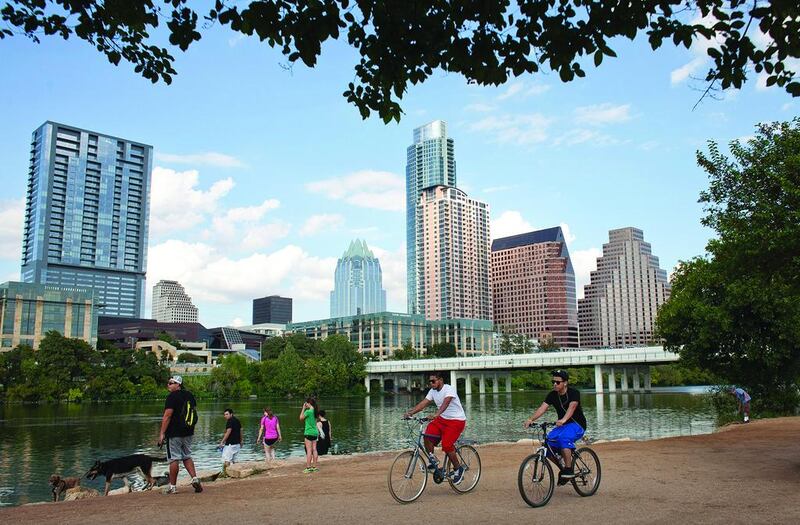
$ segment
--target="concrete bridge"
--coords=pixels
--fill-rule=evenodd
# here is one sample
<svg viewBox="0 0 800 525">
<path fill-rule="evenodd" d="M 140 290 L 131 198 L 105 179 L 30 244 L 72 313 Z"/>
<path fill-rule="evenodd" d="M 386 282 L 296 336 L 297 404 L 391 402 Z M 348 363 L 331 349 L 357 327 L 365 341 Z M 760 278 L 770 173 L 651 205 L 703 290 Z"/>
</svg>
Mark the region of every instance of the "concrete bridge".
<svg viewBox="0 0 800 525">
<path fill-rule="evenodd" d="M 387 380 L 391 381 L 392 390 L 399 392 L 401 382 L 405 382 L 405 388 L 409 390 L 415 386 L 426 388 L 426 374 L 433 370 L 450 371 L 452 384 L 459 385 L 458 381 L 463 380 L 464 387 L 462 391 L 468 395 L 472 393 L 472 380 L 478 378 L 479 393 L 484 394 L 489 380 L 493 393 L 499 392 L 499 382 L 503 380 L 506 392 L 511 392 L 511 371 L 517 369 L 546 369 L 551 370 L 561 368 L 595 366 L 595 392 L 603 393 L 603 375 L 607 377 L 607 388 L 610 393 L 617 391 L 617 374 L 620 378 L 619 385 L 620 391 L 628 391 L 630 386 L 635 391 L 649 391 L 651 387 L 650 365 L 676 362 L 679 355 L 665 350 L 661 345 L 660 346 L 618 348 L 525 354 L 407 360 L 401 361 L 371 361 L 366 364 L 365 388 L 370 392 L 373 379 L 380 382 L 381 390 L 385 389 Z"/>
</svg>

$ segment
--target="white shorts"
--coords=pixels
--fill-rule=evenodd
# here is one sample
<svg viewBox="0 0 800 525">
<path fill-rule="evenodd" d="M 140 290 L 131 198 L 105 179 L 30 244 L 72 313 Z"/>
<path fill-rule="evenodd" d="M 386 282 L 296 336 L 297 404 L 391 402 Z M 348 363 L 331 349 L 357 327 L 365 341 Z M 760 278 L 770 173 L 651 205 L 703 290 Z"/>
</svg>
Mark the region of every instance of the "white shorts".
<svg viewBox="0 0 800 525">
<path fill-rule="evenodd" d="M 241 449 L 241 444 L 232 444 L 230 445 L 225 445 L 222 451 L 222 458 L 224 462 L 229 463 L 235 463 L 236 457 Z"/>
</svg>

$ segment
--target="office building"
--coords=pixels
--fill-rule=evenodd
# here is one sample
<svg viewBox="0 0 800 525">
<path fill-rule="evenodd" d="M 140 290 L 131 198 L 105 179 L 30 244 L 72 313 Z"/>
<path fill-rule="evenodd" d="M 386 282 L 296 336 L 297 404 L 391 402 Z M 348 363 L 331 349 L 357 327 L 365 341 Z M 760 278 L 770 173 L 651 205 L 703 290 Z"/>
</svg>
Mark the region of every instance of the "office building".
<svg viewBox="0 0 800 525">
<path fill-rule="evenodd" d="M 380 312 L 386 311 L 386 293 L 382 286 L 382 273 L 380 263 L 364 241 L 357 239 L 351 242 L 347 250 L 338 261 L 335 273 L 334 289 L 330 295 L 330 314 L 332 318 Z"/>
<path fill-rule="evenodd" d="M 148 232 L 149 203 L 152 157 L 152 146 L 48 121 L 32 133 L 31 158 L 28 180 L 21 272 L 23 282 L 92 290 L 97 305 L 105 316 L 142 317 L 143 311 Z"/>
<path fill-rule="evenodd" d="M 643 346 L 654 342 L 655 322 L 658 308 L 669 298 L 671 288 L 667 280 L 666 271 L 660 268 L 658 257 L 652 255 L 650 244 L 644 241 L 642 229 L 628 227 L 609 231 L 609 242 L 603 245 L 603 255 L 597 259 L 597 269 L 590 274 L 590 283 L 584 287 L 584 298 L 578 301 L 578 316 L 580 332 L 580 346 L 588 348 Z"/>
<path fill-rule="evenodd" d="M 491 254 L 489 207 L 486 203 L 470 198 L 462 191 L 454 187 L 436 186 L 423 190 L 417 205 L 416 224 L 416 297 L 415 310 L 430 320 L 451 319 L 477 319 L 492 320 L 492 298 L 490 264 Z"/>
<path fill-rule="evenodd" d="M 55 330 L 65 337 L 82 339 L 94 347 L 97 342 L 97 308 L 92 291 L 87 289 L 72 288 L 17 282 L 7 282 L 0 285 L 0 351 L 8 351 L 22 344 L 38 349 L 41 340 L 48 331 Z"/>
<path fill-rule="evenodd" d="M 333 334 L 340 334 L 345 336 L 363 353 L 382 359 L 390 358 L 395 351 L 408 344 L 420 355 L 425 355 L 427 349 L 437 343 L 453 343 L 458 357 L 485 355 L 492 354 L 494 350 L 493 323 L 487 320 L 469 319 L 427 320 L 421 315 L 385 312 L 371 314 L 343 317 L 288 324 L 287 332 L 301 333 L 313 339 L 324 339 Z"/>
<path fill-rule="evenodd" d="M 184 287 L 176 281 L 168 280 L 161 280 L 153 287 L 152 306 L 152 316 L 156 321 L 168 323 L 179 322 L 197 322 L 198 318 L 198 312 L 197 307 L 192 304 L 191 299 L 186 293 Z"/>
<path fill-rule="evenodd" d="M 406 180 L 407 260 L 407 282 L 408 314 L 419 314 L 417 299 L 417 259 L 416 252 L 418 248 L 417 235 L 418 230 L 417 219 L 417 205 L 423 190 L 440 185 L 456 187 L 456 166 L 453 140 L 447 136 L 447 127 L 444 121 L 438 120 L 415 129 L 413 135 L 414 143 L 407 148 Z"/>
<path fill-rule="evenodd" d="M 252 324 L 286 324 L 291 322 L 292 318 L 292 298 L 287 298 L 274 295 L 253 300 L 253 307 Z"/>
</svg>

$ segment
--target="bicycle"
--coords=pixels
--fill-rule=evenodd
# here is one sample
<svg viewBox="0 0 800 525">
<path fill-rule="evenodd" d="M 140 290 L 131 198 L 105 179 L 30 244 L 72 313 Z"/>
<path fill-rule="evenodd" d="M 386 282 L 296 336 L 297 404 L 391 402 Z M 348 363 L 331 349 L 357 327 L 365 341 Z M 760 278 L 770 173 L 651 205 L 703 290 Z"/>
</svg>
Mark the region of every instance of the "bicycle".
<svg viewBox="0 0 800 525">
<path fill-rule="evenodd" d="M 473 441 L 458 439 L 455 444 L 455 450 L 460 463 L 464 468 L 463 478 L 457 485 L 452 479 L 452 465 L 447 454 L 440 468 L 438 460 L 432 461 L 436 457 L 430 458 L 424 446 L 423 440 L 425 436 L 423 428 L 428 421 L 427 417 L 410 417 L 402 419 L 408 423 L 410 449 L 399 453 L 395 458 L 389 470 L 388 477 L 389 492 L 396 501 L 402 504 L 411 503 L 420 497 L 427 484 L 430 461 L 433 466 L 432 472 L 434 482 L 439 485 L 446 479 L 453 490 L 458 494 L 464 494 L 473 490 L 478 484 L 481 473 L 481 462 L 477 451 L 472 445 Z M 415 441 L 413 436 L 414 432 L 412 421 L 418 423 L 419 429 Z"/>
<path fill-rule="evenodd" d="M 562 455 L 547 442 L 547 427 L 555 427 L 554 423 L 545 422 L 531 426 L 540 433 L 540 444 L 536 451 L 525 459 L 520 466 L 518 476 L 518 487 L 523 500 L 532 507 L 541 507 L 548 503 L 553 494 L 556 482 L 550 460 L 555 463 L 561 468 L 565 467 Z M 591 448 L 583 447 L 573 450 L 573 467 L 575 475 L 571 482 L 576 492 L 583 497 L 592 496 L 598 490 L 601 478 L 601 468 L 598 456 Z M 558 484 L 566 484 L 566 480 Z"/>
</svg>

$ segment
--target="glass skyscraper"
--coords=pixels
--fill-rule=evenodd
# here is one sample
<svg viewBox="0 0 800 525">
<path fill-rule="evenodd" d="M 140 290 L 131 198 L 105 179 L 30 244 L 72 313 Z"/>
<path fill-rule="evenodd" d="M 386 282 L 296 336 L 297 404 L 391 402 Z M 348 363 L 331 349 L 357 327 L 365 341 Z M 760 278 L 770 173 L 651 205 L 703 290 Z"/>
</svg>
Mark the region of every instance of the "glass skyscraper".
<svg viewBox="0 0 800 525">
<path fill-rule="evenodd" d="M 447 137 L 447 129 L 445 121 L 437 120 L 414 130 L 414 143 L 407 148 L 406 184 L 407 192 L 406 204 L 407 212 L 407 301 L 409 314 L 422 314 L 418 307 L 417 298 L 416 266 L 417 262 L 417 233 L 416 212 L 422 190 L 440 185 L 456 187 L 456 168 L 453 139 Z"/>
<path fill-rule="evenodd" d="M 379 261 L 368 247 L 365 241 L 357 239 L 350 243 L 348 249 L 338 261 L 335 273 L 335 285 L 330 297 L 330 312 L 332 318 L 358 315 L 382 312 L 386 312 L 386 293 L 382 286 L 382 271 Z"/>
<path fill-rule="evenodd" d="M 152 159 L 152 146 L 48 121 L 36 130 L 32 136 L 21 272 L 23 282 L 78 288 L 91 290 L 102 315 L 125 317 L 143 317 Z"/>
</svg>

